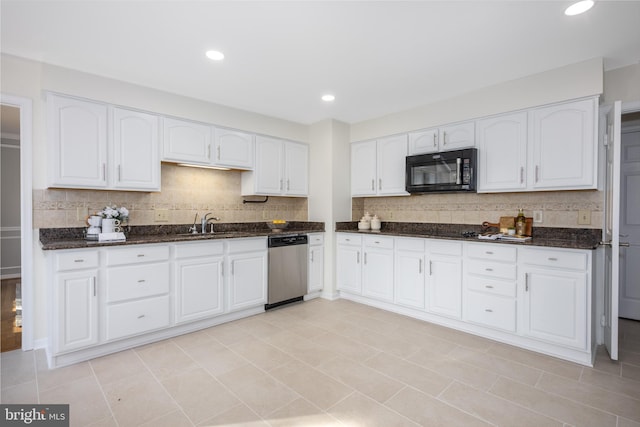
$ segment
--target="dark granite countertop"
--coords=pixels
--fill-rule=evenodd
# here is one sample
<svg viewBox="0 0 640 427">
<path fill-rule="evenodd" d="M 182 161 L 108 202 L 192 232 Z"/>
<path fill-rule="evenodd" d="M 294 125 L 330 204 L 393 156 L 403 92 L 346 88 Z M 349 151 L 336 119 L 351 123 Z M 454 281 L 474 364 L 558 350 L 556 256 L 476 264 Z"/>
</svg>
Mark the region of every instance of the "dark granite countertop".
<svg viewBox="0 0 640 427">
<path fill-rule="evenodd" d="M 126 241 L 112 242 L 102 242 L 85 240 L 85 227 L 69 228 L 52 228 L 40 229 L 39 239 L 43 250 L 74 249 L 145 244 L 173 242 L 181 242 L 263 236 L 321 232 L 325 232 L 325 226 L 323 222 L 313 222 L 291 221 L 286 229 L 281 232 L 276 232 L 270 229 L 265 222 L 245 223 L 219 223 L 214 225 L 214 233 L 198 234 L 188 234 L 188 230 L 191 224 L 175 225 L 141 226 L 130 226 L 125 228 Z"/>
<path fill-rule="evenodd" d="M 335 231 L 344 232 L 351 232 L 361 234 L 377 234 L 407 237 L 415 237 L 454 240 L 476 241 L 483 243 L 549 247 L 593 250 L 599 246 L 602 231 L 598 229 L 563 228 L 549 227 L 534 227 L 532 233 L 532 239 L 524 242 L 519 242 L 499 240 L 481 240 L 476 235 L 486 231 L 499 231 L 495 228 L 486 229 L 480 225 L 456 224 L 418 223 L 383 222 L 380 231 L 358 231 L 358 221 L 337 222 Z M 467 238 L 466 233 L 476 233 Z"/>
</svg>

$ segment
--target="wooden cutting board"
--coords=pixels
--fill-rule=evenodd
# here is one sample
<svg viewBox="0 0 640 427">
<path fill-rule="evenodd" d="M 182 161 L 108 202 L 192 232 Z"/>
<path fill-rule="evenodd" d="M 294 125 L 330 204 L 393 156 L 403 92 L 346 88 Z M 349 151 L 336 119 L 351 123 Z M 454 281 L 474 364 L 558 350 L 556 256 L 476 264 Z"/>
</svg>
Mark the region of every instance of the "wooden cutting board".
<svg viewBox="0 0 640 427">
<path fill-rule="evenodd" d="M 501 233 L 508 233 L 508 228 L 515 227 L 516 217 L 501 217 L 499 223 L 491 223 L 487 221 L 483 222 L 483 226 L 488 227 L 494 227 L 498 228 Z M 526 217 L 525 228 L 525 236 L 531 236 L 532 234 L 533 217 Z"/>
</svg>

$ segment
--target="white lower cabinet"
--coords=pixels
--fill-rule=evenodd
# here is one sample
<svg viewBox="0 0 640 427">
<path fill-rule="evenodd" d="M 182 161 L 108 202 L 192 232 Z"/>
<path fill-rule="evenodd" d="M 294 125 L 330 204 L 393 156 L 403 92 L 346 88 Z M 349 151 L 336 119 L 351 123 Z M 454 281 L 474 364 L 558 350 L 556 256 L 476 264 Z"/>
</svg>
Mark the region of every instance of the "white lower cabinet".
<svg viewBox="0 0 640 427">
<path fill-rule="evenodd" d="M 361 261 L 362 237 L 358 235 L 345 233 L 339 233 L 337 237 L 336 266 L 336 273 L 337 289 L 359 295 L 362 293 L 362 276 Z"/>
<path fill-rule="evenodd" d="M 463 302 L 465 320 L 482 325 L 501 330 L 516 332 L 517 328 L 516 315 L 516 292 L 517 268 L 516 264 L 517 252 L 516 247 L 502 246 L 494 244 L 470 243 L 466 245 L 465 264 L 464 291 Z"/>
<path fill-rule="evenodd" d="M 48 354 L 50 367 L 63 366 L 124 349 L 262 312 L 267 299 L 267 237 L 258 237 L 177 243 L 167 243 L 52 251 L 49 260 L 50 282 L 53 297 L 49 306 L 51 316 Z"/>
<path fill-rule="evenodd" d="M 362 294 L 365 296 L 385 301 L 393 302 L 394 292 L 394 241 L 393 237 L 383 236 L 365 236 L 363 244 L 362 287 Z"/>
<path fill-rule="evenodd" d="M 431 312 L 456 318 L 461 318 L 462 302 L 462 242 L 446 242 L 433 240 L 428 243 L 428 257 L 429 261 L 428 272 L 428 308 Z"/>
<path fill-rule="evenodd" d="M 99 341 L 98 328 L 98 311 L 97 284 L 98 276 L 98 251 L 63 251 L 55 254 L 53 262 L 54 277 L 52 307 L 53 323 L 50 335 L 54 352 L 62 353 L 95 345 Z"/>
<path fill-rule="evenodd" d="M 322 291 L 324 287 L 324 237 L 322 233 L 313 233 L 308 235 L 308 243 L 309 241 L 308 252 L 309 256 L 308 261 L 308 286 L 307 291 L 309 294 Z"/>
<path fill-rule="evenodd" d="M 395 289 L 394 302 L 397 304 L 421 310 L 426 309 L 425 274 L 425 239 L 403 238 L 396 238 L 395 264 L 394 268 L 395 280 Z"/>
<path fill-rule="evenodd" d="M 589 330 L 590 283 L 588 266 L 590 262 L 588 251 L 577 251 L 573 252 L 523 248 L 520 261 L 523 297 L 523 333 L 528 336 L 545 341 L 579 349 L 587 349 Z"/>
<path fill-rule="evenodd" d="M 592 281 L 594 274 L 591 250 L 566 249 L 494 243 L 401 237 L 341 232 L 337 234 L 337 287 L 342 297 L 480 335 L 503 342 L 589 365 L 593 360 L 591 305 L 593 296 Z"/>
<path fill-rule="evenodd" d="M 222 241 L 214 242 L 200 242 L 177 244 L 175 248 L 175 323 L 181 323 L 214 316 L 224 312 L 223 291 L 223 279 L 222 272 L 224 260 L 224 245 Z"/>
<path fill-rule="evenodd" d="M 247 308 L 264 305 L 267 301 L 267 270 L 268 266 L 267 253 L 267 242 L 263 237 L 256 239 L 238 239 L 227 241 L 228 252 L 225 270 L 227 280 L 228 298 L 228 311 L 232 312 Z"/>
</svg>

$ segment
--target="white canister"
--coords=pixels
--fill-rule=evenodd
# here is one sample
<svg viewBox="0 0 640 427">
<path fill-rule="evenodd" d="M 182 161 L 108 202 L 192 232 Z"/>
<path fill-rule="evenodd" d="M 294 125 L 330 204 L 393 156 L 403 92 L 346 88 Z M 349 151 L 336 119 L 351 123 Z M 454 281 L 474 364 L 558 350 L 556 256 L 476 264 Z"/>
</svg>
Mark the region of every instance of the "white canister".
<svg viewBox="0 0 640 427">
<path fill-rule="evenodd" d="M 379 231 L 381 228 L 381 222 L 377 215 L 374 215 L 370 222 L 371 228 L 371 230 L 374 230 Z"/>
<path fill-rule="evenodd" d="M 120 227 L 121 221 L 117 219 L 111 218 L 106 218 L 102 219 L 102 233 L 106 233 L 121 232 L 122 228 Z"/>
</svg>

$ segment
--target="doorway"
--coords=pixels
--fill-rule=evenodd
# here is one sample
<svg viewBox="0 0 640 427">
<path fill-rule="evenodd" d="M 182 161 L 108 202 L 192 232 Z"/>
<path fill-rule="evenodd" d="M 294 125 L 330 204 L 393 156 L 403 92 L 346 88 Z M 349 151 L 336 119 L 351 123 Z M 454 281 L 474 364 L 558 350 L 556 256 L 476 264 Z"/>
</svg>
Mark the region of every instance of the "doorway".
<svg viewBox="0 0 640 427">
<path fill-rule="evenodd" d="M 629 319 L 640 320 L 640 194 L 638 190 L 640 186 L 640 111 L 621 115 L 621 168 L 620 191 L 621 195 L 620 218 L 620 277 L 619 300 L 619 317 Z"/>
<path fill-rule="evenodd" d="M 4 306 L 6 294 L 10 310 L 15 313 L 19 310 L 21 316 L 16 324 L 16 315 L 12 319 L 13 327 L 20 331 L 20 342 L 17 347 L 27 351 L 34 348 L 33 337 L 33 247 L 32 192 L 32 105 L 31 99 L 1 93 L 0 97 L 2 142 L 3 147 L 8 146 L 7 151 L 3 148 L 2 155 L 7 155 L 13 163 L 10 168 L 3 158 L 2 166 L 4 174 L 5 165 L 14 172 L 11 180 L 16 186 L 7 191 L 11 194 L 6 203 L 4 176 L 2 186 L 2 230 L 4 236 L 10 235 L 11 239 L 2 238 L 2 255 L 4 259 L 5 243 L 13 240 L 9 245 L 14 247 L 8 251 L 12 258 L 3 260 L 2 273 L 9 281 L 6 293 L 2 282 L 2 301 Z M 10 225 L 5 224 L 5 214 L 12 216 Z M 5 123 L 5 119 L 11 119 L 13 124 Z M 2 351 L 4 349 L 4 328 L 3 331 Z M 17 140 L 20 148 L 15 147 Z M 13 204 L 5 207 L 5 203 Z"/>
<path fill-rule="evenodd" d="M 12 106 L 0 105 L 0 162 L 1 206 L 0 221 L 0 287 L 1 291 L 0 318 L 0 351 L 5 352 L 22 348 L 22 309 L 21 286 L 21 242 L 20 237 L 21 215 L 20 208 L 21 204 L 20 183 L 20 109 Z"/>
</svg>

